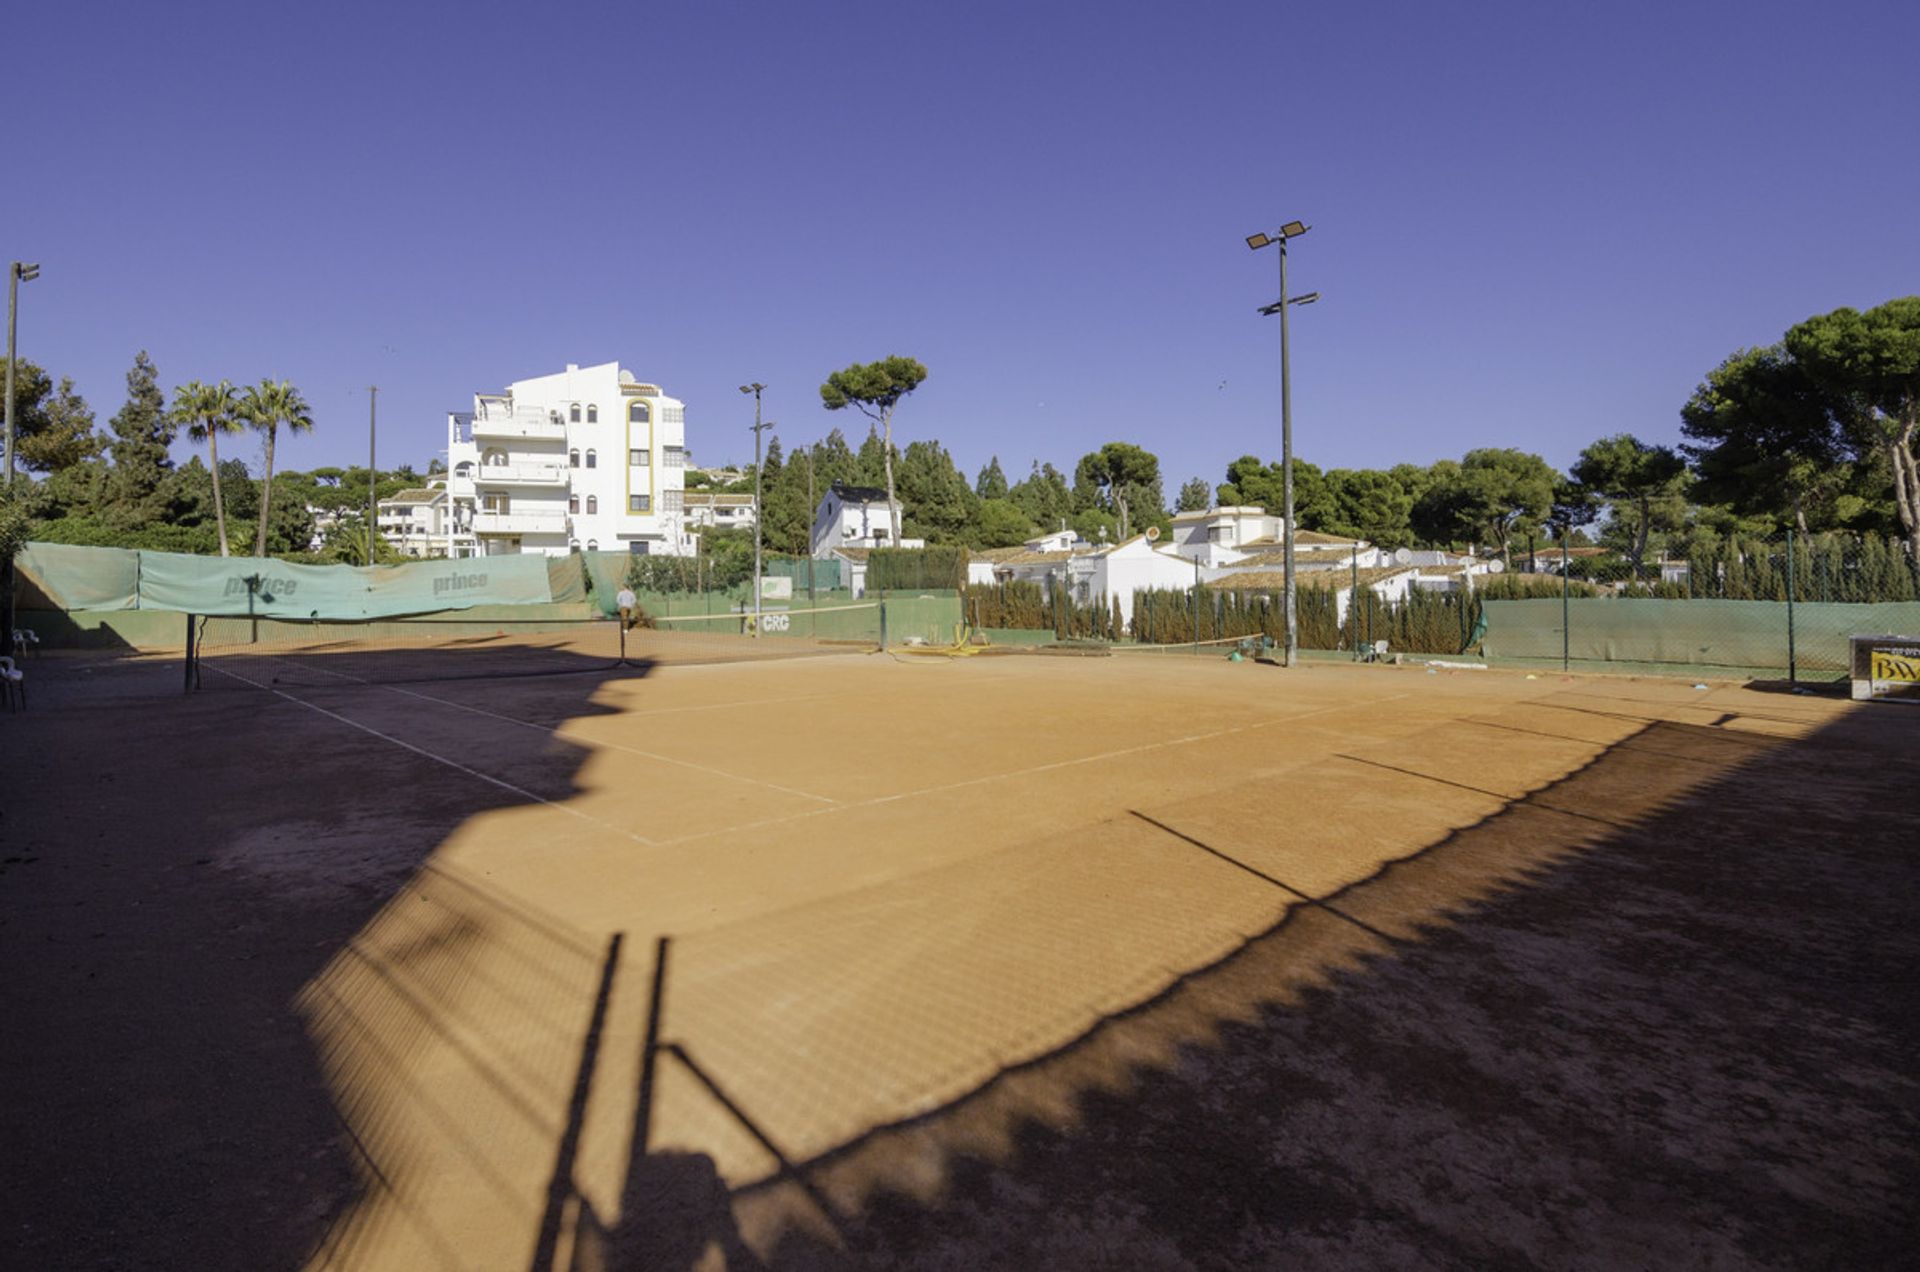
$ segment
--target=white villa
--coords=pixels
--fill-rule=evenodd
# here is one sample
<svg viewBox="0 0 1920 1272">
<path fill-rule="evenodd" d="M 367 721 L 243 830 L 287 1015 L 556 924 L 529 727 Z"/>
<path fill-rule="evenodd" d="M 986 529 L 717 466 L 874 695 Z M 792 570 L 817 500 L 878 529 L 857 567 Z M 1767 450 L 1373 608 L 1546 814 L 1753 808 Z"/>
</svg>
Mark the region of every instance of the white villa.
<svg viewBox="0 0 1920 1272">
<path fill-rule="evenodd" d="M 1284 585 L 1284 519 L 1244 505 L 1176 515 L 1167 543 L 1141 534 L 1114 545 L 1093 545 L 1064 530 L 1035 538 L 1020 547 L 974 552 L 969 565 L 969 583 L 1034 582 L 1046 587 L 1067 586 L 1077 605 L 1117 599 L 1124 620 L 1131 622 L 1134 591 L 1147 588 L 1185 589 L 1201 584 L 1220 590 L 1277 591 Z M 1302 530 L 1294 534 L 1296 585 L 1335 591 L 1337 610 L 1344 616 L 1356 583 L 1389 603 L 1398 603 L 1413 589 L 1450 591 L 1473 586 L 1472 578 L 1499 570 L 1499 563 L 1438 551 L 1386 550 L 1360 539 Z"/>
<path fill-rule="evenodd" d="M 889 547 L 918 548 L 925 546 L 925 540 L 902 537 L 897 545 L 890 543 L 894 520 L 884 489 L 852 486 L 835 481 L 818 505 L 811 532 L 811 555 L 823 559 L 841 549 L 868 549 Z M 891 508 L 898 510 L 897 498 Z"/>
<path fill-rule="evenodd" d="M 752 529 L 757 519 L 754 495 L 718 493 L 706 490 L 685 491 L 684 504 L 688 529 L 711 527 L 722 529 Z"/>
<path fill-rule="evenodd" d="M 526 552 L 560 555 L 580 548 L 682 556 L 692 549 L 685 527 L 685 429 L 683 404 L 612 362 L 588 367 L 569 364 L 564 372 L 511 383 L 502 394 L 475 394 L 473 412 L 448 415 L 448 496 L 451 514 L 440 524 L 441 552 L 456 557 Z"/>
</svg>

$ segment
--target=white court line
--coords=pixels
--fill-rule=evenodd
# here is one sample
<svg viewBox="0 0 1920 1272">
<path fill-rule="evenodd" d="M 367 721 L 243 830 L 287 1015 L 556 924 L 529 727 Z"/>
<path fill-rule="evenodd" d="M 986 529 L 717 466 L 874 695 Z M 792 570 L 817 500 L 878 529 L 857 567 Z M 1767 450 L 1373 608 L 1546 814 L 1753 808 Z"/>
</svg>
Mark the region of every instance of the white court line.
<svg viewBox="0 0 1920 1272">
<path fill-rule="evenodd" d="M 375 687 L 550 734 L 559 738 L 575 741 L 597 749 L 610 749 L 734 780 L 758 785 L 783 794 L 804 798 L 836 807 L 841 802 L 824 796 L 780 785 L 766 780 L 612 742 L 590 738 L 564 731 L 561 726 L 549 726 L 490 711 L 470 705 L 388 685 L 380 685 Z"/>
<path fill-rule="evenodd" d="M 780 793 L 835 806 L 841 801 L 809 792 L 783 786 L 766 780 L 611 742 L 598 740 L 564 732 L 562 726 L 552 726 L 478 708 L 471 705 L 385 684 L 378 684 L 346 673 L 319 667 L 321 673 L 362 686 L 376 688 L 547 733 L 556 737 L 579 742 L 590 747 L 611 749 L 737 781 L 758 785 Z"/>
<path fill-rule="evenodd" d="M 1100 762 L 1293 722 L 1333 712 L 1354 709 L 1354 704 L 1342 704 L 1201 734 L 1191 735 L 1098 754 L 916 789 L 748 823 L 703 831 L 660 842 L 660 846 L 669 847 L 709 838 L 749 831 L 824 815 L 860 809 L 1088 764 Z M 1411 692 L 1386 696 L 1361 705 L 1372 706 L 1412 696 Z"/>
<path fill-rule="evenodd" d="M 207 669 L 270 692 L 286 700 L 311 709 L 324 716 L 502 789 L 522 798 L 542 804 L 608 830 L 646 846 L 656 846 L 654 841 L 560 802 L 554 801 L 427 749 L 385 733 L 279 689 L 208 664 Z"/>
</svg>

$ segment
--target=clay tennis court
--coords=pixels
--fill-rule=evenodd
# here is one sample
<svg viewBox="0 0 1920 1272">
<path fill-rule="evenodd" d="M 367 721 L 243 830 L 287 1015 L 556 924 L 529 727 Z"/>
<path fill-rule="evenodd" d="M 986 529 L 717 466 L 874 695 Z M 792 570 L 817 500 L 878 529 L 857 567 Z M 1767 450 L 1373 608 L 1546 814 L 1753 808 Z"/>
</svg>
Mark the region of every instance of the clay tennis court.
<svg viewBox="0 0 1920 1272">
<path fill-rule="evenodd" d="M 625 666 L 529 678 L 388 679 L 358 650 L 332 675 L 274 678 L 268 660 L 211 662 L 190 696 L 172 660 L 41 659 L 32 711 L 2 718 L 10 1239 L 27 1266 L 430 1268 L 1487 1266 L 1866 1266 L 1896 1262 L 1915 1236 L 1915 754 L 1920 712 L 1717 683 L 1313 664 L 1292 671 L 1219 659 L 826 655 L 717 664 L 641 632 Z"/>
</svg>

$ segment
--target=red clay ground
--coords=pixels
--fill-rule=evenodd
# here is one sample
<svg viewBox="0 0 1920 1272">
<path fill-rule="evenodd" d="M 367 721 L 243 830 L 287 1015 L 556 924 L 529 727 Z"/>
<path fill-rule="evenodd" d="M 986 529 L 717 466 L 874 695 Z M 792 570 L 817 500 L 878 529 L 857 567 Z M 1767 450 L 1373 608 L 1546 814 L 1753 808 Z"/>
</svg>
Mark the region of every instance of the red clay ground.
<svg viewBox="0 0 1920 1272">
<path fill-rule="evenodd" d="M 31 712 L 0 719 L 0 951 L 10 972 L 4 1064 L 8 1260 L 24 1268 L 1898 1266 L 1916 1236 L 1915 754 L 1920 711 L 1654 680 L 1026 657 L 950 661 L 844 657 L 513 680 L 249 687 L 220 674 L 188 699 L 171 665 L 43 659 Z"/>
</svg>

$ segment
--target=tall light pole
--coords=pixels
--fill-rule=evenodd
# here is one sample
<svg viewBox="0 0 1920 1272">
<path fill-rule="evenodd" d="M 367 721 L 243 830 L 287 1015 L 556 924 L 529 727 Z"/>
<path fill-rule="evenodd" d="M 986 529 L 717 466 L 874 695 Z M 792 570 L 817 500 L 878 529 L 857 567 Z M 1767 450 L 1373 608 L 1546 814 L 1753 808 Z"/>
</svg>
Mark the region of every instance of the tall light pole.
<svg viewBox="0 0 1920 1272">
<path fill-rule="evenodd" d="M 377 472 L 375 460 L 377 386 L 369 386 L 369 489 L 367 551 L 367 566 L 375 564 L 375 536 L 377 532 Z"/>
<path fill-rule="evenodd" d="M 1285 224 L 1272 235 L 1257 233 L 1245 239 L 1249 248 L 1255 251 L 1272 244 L 1279 249 L 1280 296 L 1278 301 L 1259 310 L 1264 315 L 1280 314 L 1281 322 L 1282 434 L 1283 502 L 1283 600 L 1285 631 L 1284 664 L 1290 668 L 1295 664 L 1298 648 L 1297 595 L 1295 567 L 1295 524 L 1290 389 L 1290 347 L 1287 309 L 1292 304 L 1309 304 L 1319 299 L 1318 291 L 1290 300 L 1287 294 L 1287 241 L 1305 233 L 1310 227 L 1298 220 Z"/>
<path fill-rule="evenodd" d="M 762 431 L 772 426 L 771 422 L 763 423 L 761 417 L 761 396 L 766 386 L 760 382 L 739 386 L 743 394 L 752 394 L 755 399 L 755 423 L 752 427 L 755 437 L 755 494 L 753 628 L 756 639 L 760 634 L 762 595 L 762 467 Z"/>
<path fill-rule="evenodd" d="M 11 488 L 15 473 L 15 387 L 17 290 L 20 281 L 30 281 L 38 277 L 40 265 L 13 261 L 10 266 L 9 277 L 7 352 L 4 417 L 5 441 L 4 478 L 6 487 Z"/>
</svg>

